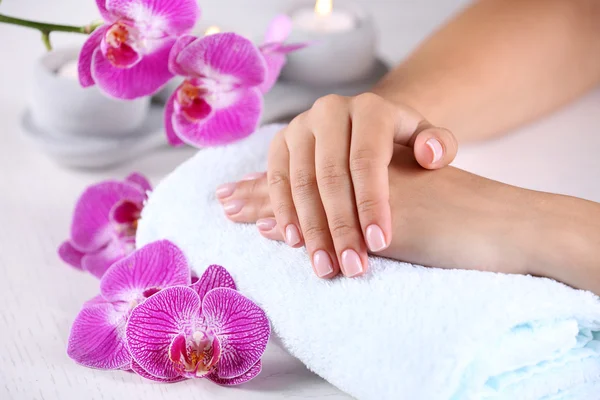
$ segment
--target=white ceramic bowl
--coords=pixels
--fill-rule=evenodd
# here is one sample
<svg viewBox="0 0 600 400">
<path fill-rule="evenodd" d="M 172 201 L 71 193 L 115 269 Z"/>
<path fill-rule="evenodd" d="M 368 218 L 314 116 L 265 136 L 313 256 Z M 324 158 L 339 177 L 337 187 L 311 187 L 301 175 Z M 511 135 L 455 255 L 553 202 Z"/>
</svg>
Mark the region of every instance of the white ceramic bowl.
<svg viewBox="0 0 600 400">
<path fill-rule="evenodd" d="M 49 52 L 39 59 L 35 66 L 29 106 L 31 114 L 32 123 L 44 130 L 58 136 L 117 137 L 132 133 L 142 125 L 149 111 L 150 103 L 149 97 L 128 101 L 124 101 L 113 99 L 101 93 L 98 87 L 82 88 L 76 78 L 57 75 L 58 70 L 69 62 L 78 58 L 79 48 L 68 48 Z"/>
</svg>

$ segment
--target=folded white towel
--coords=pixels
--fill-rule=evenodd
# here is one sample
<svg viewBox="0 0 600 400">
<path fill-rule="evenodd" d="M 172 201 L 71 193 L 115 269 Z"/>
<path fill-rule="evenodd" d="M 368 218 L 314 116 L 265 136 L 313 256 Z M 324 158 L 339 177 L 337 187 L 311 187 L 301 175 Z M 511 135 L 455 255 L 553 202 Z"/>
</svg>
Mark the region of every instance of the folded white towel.
<svg viewBox="0 0 600 400">
<path fill-rule="evenodd" d="M 548 279 L 470 271 L 425 268 L 379 258 L 371 258 L 369 274 L 357 279 L 321 280 L 314 276 L 305 251 L 261 238 L 253 225 L 236 225 L 225 219 L 213 192 L 219 184 L 236 180 L 248 173 L 265 169 L 268 143 L 278 127 L 273 126 L 262 129 L 245 141 L 228 147 L 204 150 L 180 167 L 157 187 L 144 210 L 138 233 L 138 244 L 142 245 L 160 238 L 168 238 L 181 247 L 199 274 L 210 264 L 222 264 L 232 273 L 240 290 L 263 307 L 286 348 L 315 372 L 336 386 L 359 399 L 447 400 L 452 399 L 600 399 L 600 302 L 592 293 L 575 290 Z"/>
</svg>

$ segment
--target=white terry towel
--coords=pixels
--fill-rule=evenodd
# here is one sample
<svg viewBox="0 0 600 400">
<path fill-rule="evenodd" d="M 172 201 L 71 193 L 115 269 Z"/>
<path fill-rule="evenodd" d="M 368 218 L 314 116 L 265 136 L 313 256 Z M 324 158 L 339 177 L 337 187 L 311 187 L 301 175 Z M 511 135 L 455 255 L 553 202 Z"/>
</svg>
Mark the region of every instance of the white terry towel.
<svg viewBox="0 0 600 400">
<path fill-rule="evenodd" d="M 221 264 L 231 272 L 240 290 L 263 307 L 287 350 L 315 372 L 342 390 L 361 400 L 409 399 L 413 400 L 488 399 L 600 399 L 600 302 L 592 293 L 575 290 L 548 279 L 470 271 L 425 268 L 379 258 L 371 258 L 369 274 L 357 279 L 341 278 L 326 282 L 315 277 L 304 249 L 296 249 L 262 238 L 253 225 L 239 225 L 226 220 L 213 192 L 219 184 L 236 180 L 250 172 L 265 170 L 268 142 L 279 127 L 271 126 L 262 129 L 244 141 L 227 147 L 203 150 L 164 180 L 151 195 L 140 222 L 137 239 L 139 246 L 161 238 L 168 238 L 181 247 L 196 271 L 200 273 L 210 264 Z"/>
</svg>

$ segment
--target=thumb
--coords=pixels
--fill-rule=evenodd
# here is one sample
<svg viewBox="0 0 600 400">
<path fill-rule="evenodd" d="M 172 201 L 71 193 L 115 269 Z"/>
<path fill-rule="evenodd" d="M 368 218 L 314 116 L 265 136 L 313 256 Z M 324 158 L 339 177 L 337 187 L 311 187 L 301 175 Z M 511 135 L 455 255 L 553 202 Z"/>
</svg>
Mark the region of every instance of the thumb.
<svg viewBox="0 0 600 400">
<path fill-rule="evenodd" d="M 414 135 L 413 149 L 415 158 L 422 167 L 428 169 L 440 169 L 450 164 L 454 159 L 457 153 L 458 145 L 456 138 L 450 131 L 444 128 L 429 126 Z"/>
</svg>

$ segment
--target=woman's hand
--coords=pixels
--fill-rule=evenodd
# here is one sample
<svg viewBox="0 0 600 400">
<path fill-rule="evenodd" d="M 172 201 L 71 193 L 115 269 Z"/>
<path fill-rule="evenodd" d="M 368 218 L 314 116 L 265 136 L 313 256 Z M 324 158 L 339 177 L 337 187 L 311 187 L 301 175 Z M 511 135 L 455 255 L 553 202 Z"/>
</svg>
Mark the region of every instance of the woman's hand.
<svg viewBox="0 0 600 400">
<path fill-rule="evenodd" d="M 392 221 L 389 200 L 388 168 L 396 144 L 413 147 L 416 161 L 425 169 L 436 169 L 448 165 L 456 155 L 457 145 L 455 138 L 448 130 L 431 126 L 419 113 L 409 108 L 393 104 L 374 94 L 367 93 L 354 97 L 330 95 L 318 100 L 311 109 L 295 118 L 288 127 L 275 136 L 270 148 L 267 175 L 269 202 L 264 197 L 261 204 L 244 202 L 239 186 L 225 185 L 217 189 L 217 195 L 223 202 L 225 211 L 230 219 L 239 222 L 251 222 L 250 213 L 263 217 L 272 209 L 280 233 L 288 245 L 295 247 L 305 245 L 318 277 L 331 278 L 341 270 L 348 277 L 364 274 L 367 267 L 367 251 L 379 252 L 387 248 L 392 240 Z M 260 178 L 260 174 L 248 178 Z"/>
</svg>

